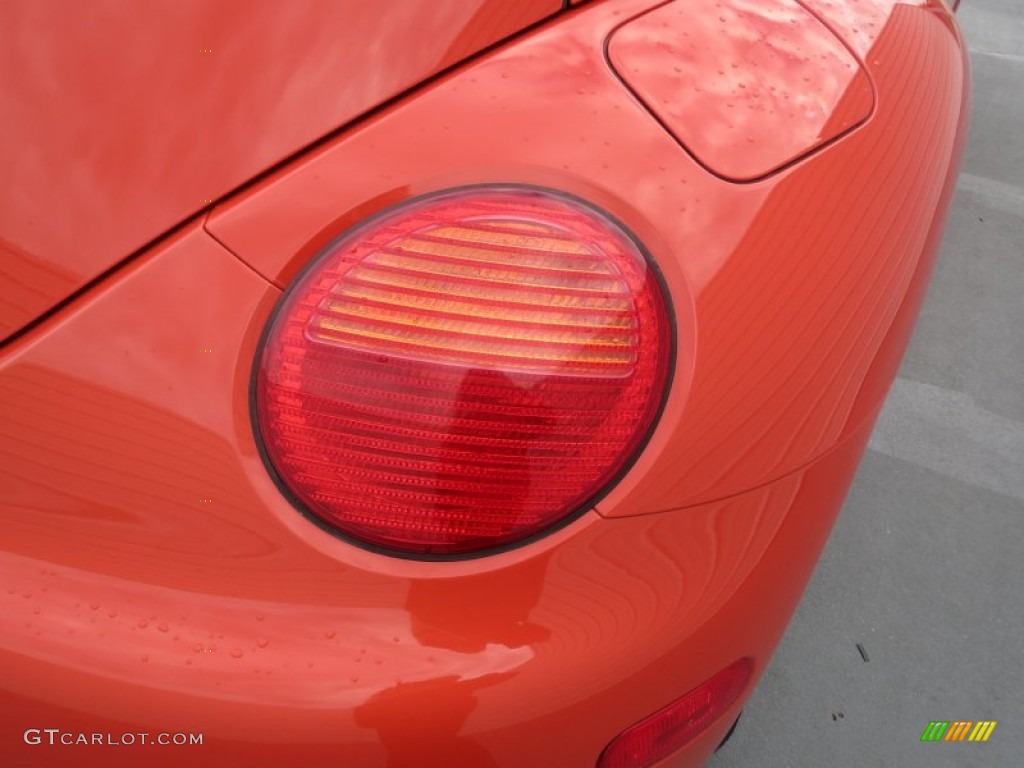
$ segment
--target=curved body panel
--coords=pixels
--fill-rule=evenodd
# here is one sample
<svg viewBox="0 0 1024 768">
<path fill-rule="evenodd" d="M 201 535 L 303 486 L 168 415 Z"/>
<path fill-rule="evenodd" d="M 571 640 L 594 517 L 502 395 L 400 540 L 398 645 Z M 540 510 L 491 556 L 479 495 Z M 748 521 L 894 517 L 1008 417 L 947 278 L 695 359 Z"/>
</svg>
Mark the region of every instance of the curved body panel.
<svg viewBox="0 0 1024 768">
<path fill-rule="evenodd" d="M 740 656 L 753 657 L 759 675 L 803 588 L 866 439 L 867 429 L 812 469 L 736 498 L 673 514 L 610 521 L 592 513 L 530 547 L 467 563 L 395 561 L 342 542 L 297 515 L 266 476 L 248 427 L 245 402 L 250 354 L 277 292 L 192 226 L 93 297 L 70 322 L 58 324 L 5 359 L 1 373 L 4 553 L 0 560 L 0 652 L 3 755 L 14 765 L 114 765 L 138 765 L 140 747 L 99 750 L 23 743 L 24 730 L 50 727 L 76 733 L 203 733 L 203 747 L 146 747 L 147 765 L 179 765 L 183 758 L 209 765 L 220 759 L 271 765 L 299 757 L 316 766 L 345 758 L 349 765 L 521 765 L 534 762 L 537 739 L 545 743 L 547 765 L 590 765 L 615 732 Z M 700 764 L 729 725 L 723 721 L 694 746 L 689 764 Z"/>
<path fill-rule="evenodd" d="M 755 680 L 764 669 L 818 558 L 902 354 L 925 286 L 956 172 L 966 123 L 967 83 L 960 38 L 944 6 L 871 3 L 876 24 L 865 38 L 838 16 L 826 21 L 858 56 L 876 91 L 875 111 L 855 129 L 758 182 L 736 184 L 706 171 L 621 83 L 604 55 L 614 29 L 654 8 L 652 0 L 611 0 L 583 6 L 388 106 L 186 224 L 6 346 L 0 358 L 0 755 L 11 765 L 121 765 L 194 763 L 349 765 L 592 766 L 613 737 L 741 658 L 753 659 Z M 674 306 L 677 346 L 673 383 L 662 416 L 640 458 L 601 503 L 551 535 L 491 557 L 444 563 L 398 560 L 341 541 L 297 513 L 266 472 L 251 429 L 249 391 L 258 340 L 283 289 L 326 243 L 375 212 L 425 192 L 495 181 L 552 187 L 586 199 L 623 222 L 657 262 Z M 22 734 L 45 727 L 71 733 L 203 733 L 204 745 L 107 748 L 30 742 Z M 667 765 L 700 766 L 727 731 L 749 691 Z M 838 3 L 806 3 L 823 20 Z"/>
</svg>

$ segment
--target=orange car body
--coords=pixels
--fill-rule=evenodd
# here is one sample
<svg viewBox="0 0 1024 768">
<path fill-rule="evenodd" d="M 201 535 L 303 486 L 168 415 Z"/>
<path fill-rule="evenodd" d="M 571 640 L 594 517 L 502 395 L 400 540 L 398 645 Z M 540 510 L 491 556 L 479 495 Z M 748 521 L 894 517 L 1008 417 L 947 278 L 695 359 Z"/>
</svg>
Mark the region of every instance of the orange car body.
<svg viewBox="0 0 1024 768">
<path fill-rule="evenodd" d="M 774 0 L 770 3 L 632 0 L 499 3 L 360 4 L 194 3 L 151 9 L 125 3 L 103 19 L 85 6 L 4 8 L 3 32 L 0 221 L 0 331 L 9 336 L 0 355 L 0 760 L 5 765 L 179 765 L 592 766 L 617 735 L 741 658 L 753 660 L 754 678 L 738 700 L 664 765 L 702 765 L 722 739 L 773 652 L 811 574 L 908 341 L 942 231 L 964 140 L 969 88 L 963 45 L 948 9 L 940 0 Z M 675 369 L 663 412 L 641 456 L 596 506 L 544 538 L 486 557 L 449 563 L 396 559 L 336 538 L 297 513 L 266 473 L 250 423 L 249 381 L 260 337 L 276 302 L 300 269 L 344 230 L 387 207 L 436 190 L 497 182 L 559 189 L 613 214 L 644 244 L 663 274 L 675 311 Z M 203 733 L 203 746 L 48 744 L 45 728 L 71 734 Z"/>
</svg>

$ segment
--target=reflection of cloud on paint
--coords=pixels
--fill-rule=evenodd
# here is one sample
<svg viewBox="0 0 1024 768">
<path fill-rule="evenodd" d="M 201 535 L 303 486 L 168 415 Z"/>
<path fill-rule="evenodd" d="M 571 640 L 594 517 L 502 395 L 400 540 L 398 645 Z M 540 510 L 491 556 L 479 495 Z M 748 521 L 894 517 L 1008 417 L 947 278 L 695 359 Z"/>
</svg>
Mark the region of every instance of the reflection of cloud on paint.
<svg viewBox="0 0 1024 768">
<path fill-rule="evenodd" d="M 853 2 L 846 0 L 802 0 L 803 4 L 839 33 L 857 56 L 863 59 L 874 44 L 897 4 L 920 6 L 926 5 L 929 0 L 860 0 Z"/>
<path fill-rule="evenodd" d="M 195 0 L 161 3 L 158 16 L 147 3 L 7 3 L 0 28 L 0 111 L 2 117 L 4 185 L 0 185 L 0 230 L 35 260 L 68 268 L 71 285 L 36 281 L 34 298 L 19 300 L 16 326 L 22 325 L 168 229 L 282 159 L 445 67 L 541 19 L 544 4 L 475 0 L 441 3 L 413 3 L 401 0 L 297 3 L 256 0 L 237 5 Z M 60 212 L 62 226 L 51 226 L 52 212 Z"/>
<path fill-rule="evenodd" d="M 754 0 L 693 0 L 685 4 L 666 4 L 624 26 L 614 33 L 608 52 L 613 65 L 623 79 L 684 145 L 714 172 L 730 178 L 752 179 L 771 171 L 849 129 L 869 115 L 874 100 L 869 80 L 839 39 L 794 0 L 782 0 L 769 6 Z"/>
<path fill-rule="evenodd" d="M 661 209 L 666 198 L 681 201 L 673 210 L 668 210 L 659 222 L 664 229 L 685 233 L 689 240 L 703 245 L 684 252 L 691 290 L 698 293 L 710 280 L 735 249 L 769 193 L 769 188 L 756 185 L 738 186 L 713 177 L 705 178 L 701 186 L 703 196 L 687 195 L 689 185 L 684 179 L 667 173 L 653 173 L 637 179 L 630 189 L 630 201 L 638 210 L 647 212 Z"/>
<path fill-rule="evenodd" d="M 164 691 L 232 702 L 313 708 L 350 708 L 398 680 L 409 683 L 445 677 L 465 682 L 513 671 L 534 657 L 531 647 L 488 643 L 472 653 L 422 645 L 411 631 L 408 611 L 397 608 L 318 606 L 230 598 L 149 585 L 71 568 L 56 567 L 31 558 L 9 555 L 0 562 L 0 583 L 12 586 L 0 592 L 0 649 L 25 657 L 58 665 L 64 669 Z"/>
</svg>

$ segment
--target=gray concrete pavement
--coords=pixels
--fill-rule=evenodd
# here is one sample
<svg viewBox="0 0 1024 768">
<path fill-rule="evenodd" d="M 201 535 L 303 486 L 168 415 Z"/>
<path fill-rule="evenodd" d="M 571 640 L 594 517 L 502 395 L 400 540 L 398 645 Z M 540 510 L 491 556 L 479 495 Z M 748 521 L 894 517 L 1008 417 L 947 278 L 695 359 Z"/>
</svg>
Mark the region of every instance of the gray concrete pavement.
<svg viewBox="0 0 1024 768">
<path fill-rule="evenodd" d="M 939 263 L 912 343 L 835 530 L 796 615 L 730 743 L 711 761 L 711 768 L 740 766 L 863 767 L 1024 766 L 1024 8 L 1018 0 L 964 0 L 959 16 L 972 57 L 975 90 L 972 131 Z M 923 744 L 918 740 L 930 720 L 989 719 L 999 723 L 987 744 Z M 869 661 L 863 661 L 856 644 L 865 648 Z"/>
</svg>

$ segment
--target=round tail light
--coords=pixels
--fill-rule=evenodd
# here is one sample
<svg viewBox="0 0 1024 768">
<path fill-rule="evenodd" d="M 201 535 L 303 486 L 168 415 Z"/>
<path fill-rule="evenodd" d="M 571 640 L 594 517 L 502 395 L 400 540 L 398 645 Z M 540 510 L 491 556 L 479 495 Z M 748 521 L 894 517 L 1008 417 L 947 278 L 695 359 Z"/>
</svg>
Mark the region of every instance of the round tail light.
<svg viewBox="0 0 1024 768">
<path fill-rule="evenodd" d="M 267 327 L 254 374 L 255 429 L 275 479 L 299 506 L 331 529 L 364 545 L 409 557 L 473 556 L 524 541 L 564 524 L 586 509 L 627 469 L 646 440 L 666 394 L 673 350 L 672 323 L 660 279 L 634 240 L 610 217 L 570 197 L 525 187 L 476 187 L 432 195 L 402 204 L 357 226 L 325 249 L 287 290 Z"/>
</svg>

